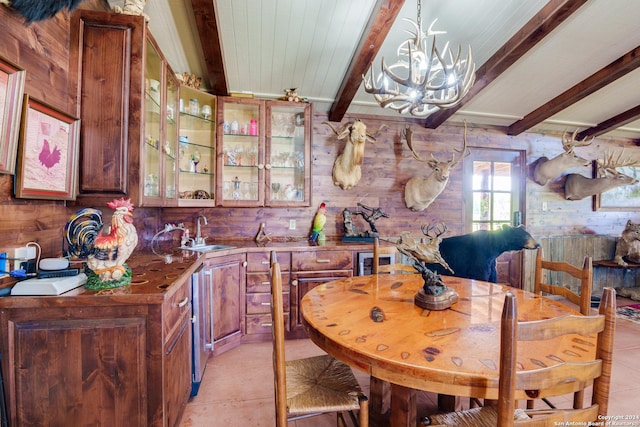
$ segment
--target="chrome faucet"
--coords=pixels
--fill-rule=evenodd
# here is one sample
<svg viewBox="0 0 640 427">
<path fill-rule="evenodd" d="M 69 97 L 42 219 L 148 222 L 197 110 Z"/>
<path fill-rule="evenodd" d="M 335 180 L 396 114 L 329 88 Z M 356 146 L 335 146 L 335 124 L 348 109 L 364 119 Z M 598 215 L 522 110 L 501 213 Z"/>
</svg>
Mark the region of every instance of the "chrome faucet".
<svg viewBox="0 0 640 427">
<path fill-rule="evenodd" d="M 204 224 L 207 225 L 208 223 L 207 219 L 204 215 L 200 215 L 197 217 L 196 230 L 196 234 L 195 239 L 194 246 L 204 246 L 205 244 L 205 240 L 206 238 L 201 236 L 201 219 L 204 220 Z"/>
</svg>

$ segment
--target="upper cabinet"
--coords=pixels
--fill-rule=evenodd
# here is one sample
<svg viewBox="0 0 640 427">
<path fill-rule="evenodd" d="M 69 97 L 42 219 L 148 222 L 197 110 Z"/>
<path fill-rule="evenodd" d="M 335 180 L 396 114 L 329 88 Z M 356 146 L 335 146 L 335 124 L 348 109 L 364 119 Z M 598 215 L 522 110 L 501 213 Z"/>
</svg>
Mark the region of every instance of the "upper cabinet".
<svg viewBox="0 0 640 427">
<path fill-rule="evenodd" d="M 180 90 L 179 173 L 179 193 L 178 206 L 211 207 L 215 206 L 216 133 L 215 121 L 216 103 L 216 97 L 205 92 L 181 85 Z"/>
<path fill-rule="evenodd" d="M 217 119 L 218 137 L 217 157 L 218 183 L 218 205 L 235 207 L 276 206 L 285 207 L 310 206 L 310 188 L 311 166 L 310 158 L 311 142 L 311 104 L 226 97 L 220 97 L 218 101 L 218 115 Z"/>
<path fill-rule="evenodd" d="M 77 10 L 72 17 L 70 46 L 72 62 L 77 64 L 79 103 L 79 116 L 81 120 L 79 183 L 77 203 L 103 205 L 117 197 L 131 198 L 135 206 L 177 206 L 177 174 L 178 134 L 177 120 L 178 87 L 175 77 L 148 30 L 144 18 L 140 16 L 85 10 Z"/>
</svg>

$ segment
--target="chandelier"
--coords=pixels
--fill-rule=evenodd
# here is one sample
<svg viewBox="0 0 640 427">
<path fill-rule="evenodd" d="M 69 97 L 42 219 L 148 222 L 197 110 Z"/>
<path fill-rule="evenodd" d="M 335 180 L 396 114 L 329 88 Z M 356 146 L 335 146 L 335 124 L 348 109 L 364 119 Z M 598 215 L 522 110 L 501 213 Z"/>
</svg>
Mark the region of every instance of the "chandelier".
<svg viewBox="0 0 640 427">
<path fill-rule="evenodd" d="M 443 31 L 433 31 L 433 27 L 437 19 L 433 21 L 426 32 L 422 30 L 421 7 L 421 0 L 418 0 L 416 21 L 404 18 L 414 26 L 415 32 L 406 30 L 412 37 L 401 43 L 397 50 L 398 61 L 388 67 L 382 57 L 380 74 L 376 76 L 372 65 L 367 76 L 363 75 L 365 91 L 372 94 L 381 107 L 395 110 L 402 114 L 408 113 L 417 117 L 425 117 L 440 109 L 451 108 L 458 104 L 468 92 L 475 80 L 475 69 L 470 45 L 466 59 L 461 57 L 461 47 L 459 46 L 456 54 L 450 49 L 447 42 L 443 50 L 444 56 L 436 46 L 436 34 L 447 34 Z"/>
</svg>

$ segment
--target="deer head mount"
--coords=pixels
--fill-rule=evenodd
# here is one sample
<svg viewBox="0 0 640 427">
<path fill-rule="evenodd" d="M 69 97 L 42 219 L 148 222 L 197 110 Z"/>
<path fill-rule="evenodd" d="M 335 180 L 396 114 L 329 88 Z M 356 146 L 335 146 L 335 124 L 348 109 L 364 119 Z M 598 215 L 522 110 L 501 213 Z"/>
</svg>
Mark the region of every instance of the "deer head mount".
<svg viewBox="0 0 640 427">
<path fill-rule="evenodd" d="M 575 138 L 578 132 L 577 128 L 569 139 L 566 129 L 562 137 L 562 144 L 564 152 L 553 158 L 541 157 L 538 161 L 535 167 L 533 177 L 534 181 L 540 185 L 545 185 L 559 177 L 565 171 L 573 167 L 588 166 L 591 161 L 578 156 L 574 152 L 574 148 L 579 147 L 588 146 L 593 142 L 594 138 L 586 142 L 586 138 L 579 142 Z"/>
<path fill-rule="evenodd" d="M 612 152 L 607 152 L 602 160 L 596 160 L 597 168 L 597 178 L 589 178 L 579 174 L 568 174 L 566 179 L 564 188 L 566 200 L 580 200 L 593 195 L 599 194 L 618 187 L 636 184 L 638 180 L 620 172 L 615 168 L 627 166 L 640 166 L 640 161 L 635 159 L 627 158 L 622 157 L 624 149 L 616 155 Z"/>
<path fill-rule="evenodd" d="M 449 160 L 440 161 L 432 153 L 430 159 L 423 159 L 415 150 L 413 146 L 412 135 L 413 133 L 409 127 L 404 130 L 403 134 L 412 153 L 414 158 L 425 163 L 432 169 L 432 173 L 426 178 L 420 177 L 413 177 L 407 181 L 405 187 L 404 198 L 406 206 L 413 211 L 421 211 L 425 209 L 439 196 L 446 186 L 448 182 L 451 169 L 456 166 L 461 159 L 471 154 L 467 147 L 466 135 L 467 129 L 465 122 L 465 128 L 463 140 L 463 148 L 460 150 L 454 149 Z"/>
<path fill-rule="evenodd" d="M 341 154 L 339 154 L 334 163 L 332 175 L 334 184 L 345 190 L 351 189 L 358 183 L 361 178 L 361 167 L 363 163 L 365 145 L 366 141 L 375 142 L 375 135 L 387 126 L 383 125 L 374 133 L 367 133 L 367 126 L 358 118 L 343 125 L 337 130 L 331 123 L 324 121 L 334 132 L 337 136 L 338 141 L 346 138 L 345 146 Z"/>
</svg>

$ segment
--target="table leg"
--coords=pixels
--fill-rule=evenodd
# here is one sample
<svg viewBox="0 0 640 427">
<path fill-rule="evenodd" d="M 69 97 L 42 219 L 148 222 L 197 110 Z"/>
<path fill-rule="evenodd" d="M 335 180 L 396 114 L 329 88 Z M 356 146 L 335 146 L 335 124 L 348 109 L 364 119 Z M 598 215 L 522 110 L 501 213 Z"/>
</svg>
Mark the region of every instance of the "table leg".
<svg viewBox="0 0 640 427">
<path fill-rule="evenodd" d="M 459 398 L 455 396 L 443 394 L 438 394 L 438 403 L 437 401 L 438 410 L 442 412 L 455 412 Z"/>
<path fill-rule="evenodd" d="M 417 419 L 416 390 L 411 388 L 391 383 L 391 427 L 415 427 L 417 424 Z"/>
<path fill-rule="evenodd" d="M 388 420 L 390 405 L 390 384 L 387 382 L 371 376 L 370 379 L 369 418 L 369 422 L 372 427 L 380 426 L 380 427 L 388 425 Z"/>
</svg>

